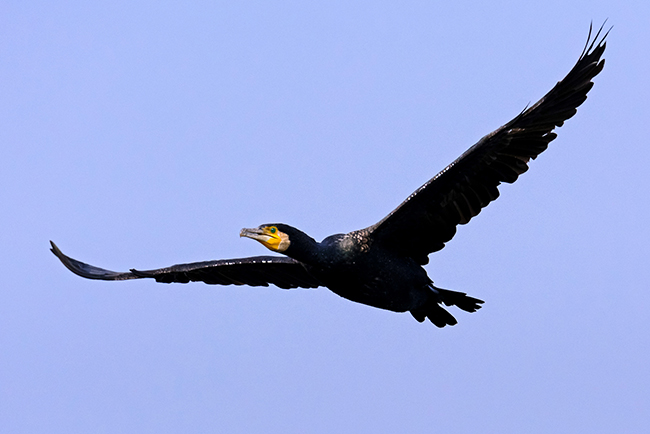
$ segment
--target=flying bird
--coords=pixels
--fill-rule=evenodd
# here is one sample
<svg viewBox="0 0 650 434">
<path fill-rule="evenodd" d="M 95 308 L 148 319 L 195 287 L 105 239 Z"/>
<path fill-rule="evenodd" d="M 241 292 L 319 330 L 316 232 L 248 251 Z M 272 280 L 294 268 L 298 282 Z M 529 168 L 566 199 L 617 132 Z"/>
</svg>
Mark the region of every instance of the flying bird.
<svg viewBox="0 0 650 434">
<path fill-rule="evenodd" d="M 84 278 L 106 280 L 123 280 L 151 278 L 164 283 L 199 281 L 209 284 L 263 286 L 271 284 L 284 289 L 326 287 L 338 295 L 352 301 L 396 312 L 410 312 L 419 323 L 428 318 L 437 327 L 457 324 L 456 320 L 443 306 L 455 306 L 467 312 L 474 312 L 480 308 L 483 301 L 460 292 L 435 287 L 422 265 L 428 264 L 428 255 L 442 249 L 454 236 L 458 225 L 466 224 L 499 195 L 498 187 L 502 182 L 513 183 L 527 170 L 529 161 L 543 152 L 556 137 L 554 130 L 575 114 L 593 85 L 592 80 L 603 68 L 605 62 L 601 58 L 606 46 L 607 31 L 601 38 L 602 26 L 592 40 L 592 28 L 575 67 L 542 98 L 510 121 L 481 139 L 453 162 L 419 188 L 383 219 L 370 227 L 345 234 L 332 235 L 319 242 L 294 227 L 281 223 L 264 224 L 256 228 L 242 229 L 240 236 L 256 240 L 270 250 L 285 256 L 262 256 L 191 263 L 146 271 L 133 269 L 128 272 L 116 272 L 96 267 L 68 257 L 51 241 L 51 250 L 70 271 Z"/>
</svg>

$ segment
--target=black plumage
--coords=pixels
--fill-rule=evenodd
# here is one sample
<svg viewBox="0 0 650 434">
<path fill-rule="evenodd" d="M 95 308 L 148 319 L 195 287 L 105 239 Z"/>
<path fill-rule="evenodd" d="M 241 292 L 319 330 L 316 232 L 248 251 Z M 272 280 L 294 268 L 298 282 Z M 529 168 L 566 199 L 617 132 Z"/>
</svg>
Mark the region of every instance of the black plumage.
<svg viewBox="0 0 650 434">
<path fill-rule="evenodd" d="M 576 64 L 562 81 L 535 104 L 495 131 L 487 135 L 406 199 L 403 203 L 377 224 L 362 230 L 327 237 L 320 243 L 297 229 L 281 223 L 262 225 L 258 228 L 242 230 L 241 235 L 258 240 L 269 249 L 286 256 L 267 256 L 193 263 L 146 271 L 114 272 L 89 265 L 66 256 L 52 242 L 52 251 L 71 271 L 85 278 L 108 280 L 151 278 L 164 283 L 198 281 L 210 284 L 264 286 L 272 284 L 282 288 L 314 288 L 323 285 L 344 298 L 379 308 L 400 312 L 408 311 L 420 322 L 427 318 L 438 327 L 456 324 L 455 318 L 441 306 L 454 305 L 468 312 L 475 312 L 483 302 L 466 294 L 435 287 L 422 266 L 428 263 L 428 254 L 442 249 L 455 234 L 457 225 L 467 223 L 500 194 L 498 188 L 502 182 L 511 183 L 528 170 L 528 163 L 546 149 L 556 135 L 553 131 L 574 115 L 593 85 L 591 80 L 603 69 L 606 32 L 601 38 L 602 26 L 592 40 L 590 31 L 586 45 Z"/>
</svg>

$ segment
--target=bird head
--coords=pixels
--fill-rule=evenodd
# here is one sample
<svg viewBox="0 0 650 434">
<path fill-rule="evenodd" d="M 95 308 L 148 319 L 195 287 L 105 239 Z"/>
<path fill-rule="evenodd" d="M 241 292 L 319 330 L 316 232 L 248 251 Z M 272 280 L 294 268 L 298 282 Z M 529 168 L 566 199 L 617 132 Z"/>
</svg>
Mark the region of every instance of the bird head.
<svg viewBox="0 0 650 434">
<path fill-rule="evenodd" d="M 287 231 L 288 226 L 281 224 L 265 224 L 255 228 L 245 228 L 241 230 L 240 237 L 246 237 L 258 241 L 270 250 L 276 252 L 283 253 L 288 249 L 291 243 L 289 235 Z"/>
</svg>

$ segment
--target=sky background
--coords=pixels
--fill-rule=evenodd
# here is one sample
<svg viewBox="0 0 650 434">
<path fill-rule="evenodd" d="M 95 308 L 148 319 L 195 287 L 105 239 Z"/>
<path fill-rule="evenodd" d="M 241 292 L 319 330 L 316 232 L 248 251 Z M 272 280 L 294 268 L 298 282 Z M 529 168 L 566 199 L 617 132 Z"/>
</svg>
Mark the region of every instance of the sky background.
<svg viewBox="0 0 650 434">
<path fill-rule="evenodd" d="M 11 0 L 0 3 L 0 263 L 0 431 L 7 433 L 367 433 L 424 432 L 457 433 L 640 433 L 650 425 L 650 282 L 648 212 L 650 3 L 646 1 L 443 2 L 397 1 L 21 2 Z M 414 318 L 349 302 L 324 289 L 313 290 L 157 284 L 153 281 L 107 282 L 85 280 L 68 272 L 48 250 L 50 238 L 72 257 L 113 270 L 156 268 L 184 262 L 268 254 L 261 244 L 238 237 L 240 228 L 286 221 L 318 239 L 372 225 L 475 142 L 541 97 L 570 70 L 582 51 L 592 19 L 597 27 L 607 18 L 614 28 L 608 39 L 607 62 L 586 102 L 518 183 L 501 187 L 501 197 L 458 233 L 445 249 L 431 256 L 427 271 L 438 286 L 466 292 L 487 302 L 475 315 L 452 309 L 460 324 L 442 330 Z"/>
</svg>

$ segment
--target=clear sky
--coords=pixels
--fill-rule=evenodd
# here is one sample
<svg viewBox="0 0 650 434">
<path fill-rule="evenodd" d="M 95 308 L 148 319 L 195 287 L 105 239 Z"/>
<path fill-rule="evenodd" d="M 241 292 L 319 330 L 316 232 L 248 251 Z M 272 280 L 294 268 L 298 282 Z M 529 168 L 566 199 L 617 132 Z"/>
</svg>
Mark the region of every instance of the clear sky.
<svg viewBox="0 0 650 434">
<path fill-rule="evenodd" d="M 21 2 L 9 0 L 0 5 L 0 266 L 0 430 L 4 433 L 380 433 L 411 432 L 468 433 L 639 433 L 650 425 L 650 360 L 649 143 L 650 2 L 644 1 L 447 2 L 399 1 Z M 458 234 L 425 268 L 438 286 L 466 292 L 487 302 L 477 314 L 452 310 L 460 324 L 442 330 L 414 318 L 349 302 L 324 289 L 313 290 L 157 284 L 153 281 L 99 282 L 73 276 L 47 249 L 51 238 L 70 256 L 113 270 L 156 268 L 184 262 L 268 254 L 261 244 L 238 236 L 240 228 L 278 221 L 292 224 L 318 239 L 372 225 L 475 142 L 537 100 L 570 70 L 583 49 L 591 19 L 597 27 L 607 18 L 615 26 L 607 41 L 606 65 L 584 105 L 518 183 L 501 187 L 501 196 Z"/>
</svg>

